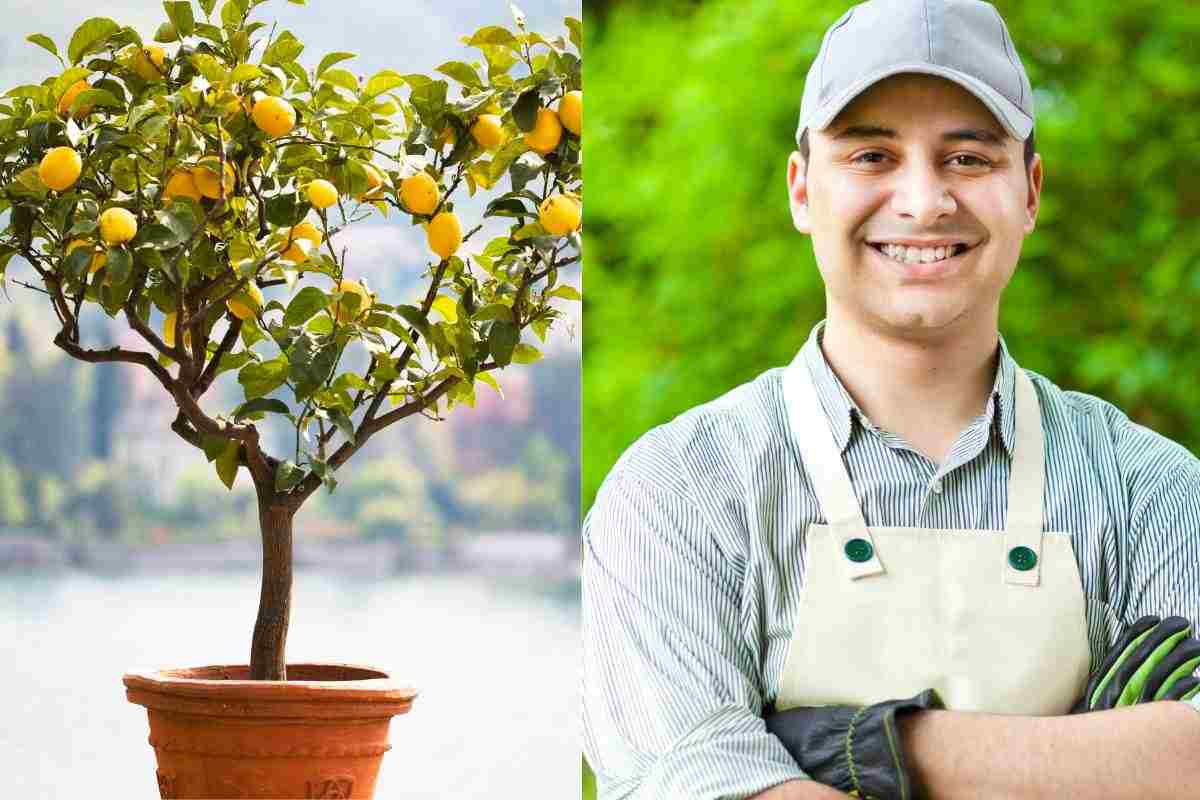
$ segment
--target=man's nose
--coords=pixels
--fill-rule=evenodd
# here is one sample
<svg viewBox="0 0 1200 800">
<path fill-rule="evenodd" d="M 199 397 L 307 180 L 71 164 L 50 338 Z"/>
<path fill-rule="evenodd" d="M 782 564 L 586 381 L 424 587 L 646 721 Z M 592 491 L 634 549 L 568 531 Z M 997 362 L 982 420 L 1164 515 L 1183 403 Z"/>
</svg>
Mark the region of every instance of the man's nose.
<svg viewBox="0 0 1200 800">
<path fill-rule="evenodd" d="M 954 214 L 958 205 L 950 194 L 948 185 L 936 166 L 925 164 L 911 164 L 904 169 L 895 171 L 896 182 L 892 198 L 893 209 L 900 215 L 911 219 L 916 225 L 927 226 L 937 222 L 941 216 Z"/>
</svg>

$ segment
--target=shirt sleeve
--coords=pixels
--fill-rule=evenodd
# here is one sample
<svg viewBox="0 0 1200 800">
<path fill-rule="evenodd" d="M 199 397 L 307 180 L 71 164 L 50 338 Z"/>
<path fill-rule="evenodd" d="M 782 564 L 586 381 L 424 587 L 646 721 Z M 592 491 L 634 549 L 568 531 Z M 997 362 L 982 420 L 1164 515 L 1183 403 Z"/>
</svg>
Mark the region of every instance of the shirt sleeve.
<svg viewBox="0 0 1200 800">
<path fill-rule="evenodd" d="M 1192 623 L 1192 636 L 1200 638 L 1200 460 L 1190 458 L 1170 473 L 1145 504 L 1144 510 L 1131 528 L 1132 544 L 1129 566 L 1129 611 L 1126 618 L 1132 621 L 1150 613 L 1163 617 L 1179 614 Z M 1200 695 L 1184 701 L 1200 712 Z"/>
<path fill-rule="evenodd" d="M 583 682 L 582 720 L 584 752 L 596 775 L 600 800 L 677 798 L 741 800 L 790 779 L 807 777 L 761 719 L 762 700 L 745 641 L 739 634 L 740 578 L 722 553 L 694 504 L 673 490 L 615 472 L 606 479 L 583 525 L 584 558 L 582 572 Z"/>
</svg>

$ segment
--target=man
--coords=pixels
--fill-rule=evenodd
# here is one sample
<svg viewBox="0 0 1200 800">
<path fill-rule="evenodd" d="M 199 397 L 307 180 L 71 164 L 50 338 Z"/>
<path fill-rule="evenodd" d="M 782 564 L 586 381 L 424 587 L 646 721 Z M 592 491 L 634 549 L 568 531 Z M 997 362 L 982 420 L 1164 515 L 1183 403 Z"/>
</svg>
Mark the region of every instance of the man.
<svg viewBox="0 0 1200 800">
<path fill-rule="evenodd" d="M 620 456 L 584 523 L 584 753 L 596 772 L 601 798 L 820 798 L 845 796 L 816 780 L 822 731 L 870 735 L 884 764 L 850 764 L 846 785 L 860 789 L 860 767 L 885 770 L 897 797 L 1177 797 L 1200 784 L 1200 704 L 1192 683 L 1164 702 L 1078 705 L 1091 669 L 1125 630 L 1105 665 L 1145 637 L 1145 614 L 1183 615 L 1163 654 L 1200 620 L 1200 459 L 1098 398 L 1066 390 L 1016 364 L 998 330 L 999 301 L 1037 216 L 1044 171 L 1033 144 L 1033 94 L 1007 30 L 993 6 L 978 0 L 872 0 L 852 8 L 828 30 L 805 82 L 796 152 L 788 162 L 788 190 L 795 226 L 809 236 L 826 286 L 827 313 L 793 361 L 649 431 Z M 1189 674 L 1197 662 L 1176 660 L 1176 676 Z M 1102 684 L 1093 673 L 1087 698 Z"/>
</svg>

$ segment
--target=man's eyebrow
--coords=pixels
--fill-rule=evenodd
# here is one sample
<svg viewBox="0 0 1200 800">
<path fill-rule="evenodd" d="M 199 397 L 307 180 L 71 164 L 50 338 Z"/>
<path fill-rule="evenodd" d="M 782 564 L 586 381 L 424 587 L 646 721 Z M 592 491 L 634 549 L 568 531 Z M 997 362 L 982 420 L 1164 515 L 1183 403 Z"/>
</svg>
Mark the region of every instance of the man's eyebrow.
<svg viewBox="0 0 1200 800">
<path fill-rule="evenodd" d="M 964 128 L 948 131 L 942 134 L 943 141 L 975 141 L 999 147 L 1003 147 L 1003 138 L 993 130 L 986 128 Z M 877 138 L 897 139 L 898 135 L 895 130 L 878 125 L 870 124 L 851 125 L 834 136 L 834 140 L 843 140 Z"/>
</svg>

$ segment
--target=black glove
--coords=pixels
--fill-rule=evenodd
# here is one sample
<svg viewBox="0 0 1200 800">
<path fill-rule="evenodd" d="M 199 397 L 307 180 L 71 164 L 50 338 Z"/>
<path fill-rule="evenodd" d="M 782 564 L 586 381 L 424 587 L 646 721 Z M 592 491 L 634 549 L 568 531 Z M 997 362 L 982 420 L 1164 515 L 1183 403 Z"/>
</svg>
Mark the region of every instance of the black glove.
<svg viewBox="0 0 1200 800">
<path fill-rule="evenodd" d="M 803 771 L 819 782 L 857 797 L 879 800 L 912 800 L 915 796 L 915 788 L 907 772 L 900 735 L 896 722 L 898 716 L 911 711 L 944 707 L 935 690 L 928 689 L 910 699 L 889 701 L 867 706 L 835 706 L 799 707 L 780 712 L 768 708 L 764 718 L 769 732 L 778 737 Z"/>
<path fill-rule="evenodd" d="M 1184 617 L 1174 616 L 1162 619 L 1152 614 L 1140 618 L 1127 629 L 1109 651 L 1100 667 L 1090 678 L 1086 691 L 1071 710 L 1072 714 L 1113 708 L 1158 700 L 1183 700 L 1194 696 L 1200 688 L 1200 679 L 1190 675 L 1200 661 L 1200 640 L 1191 636 L 1190 623 Z"/>
</svg>

